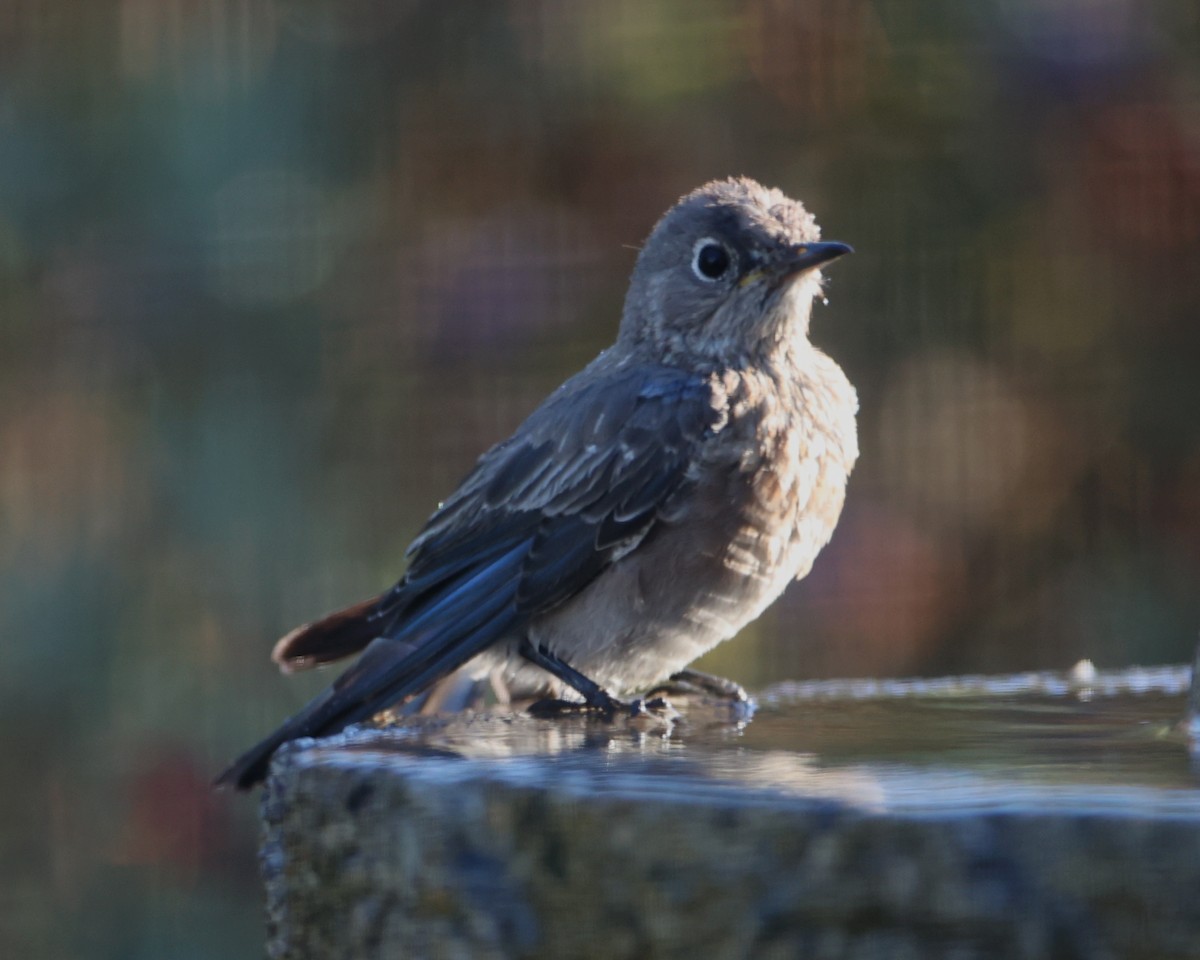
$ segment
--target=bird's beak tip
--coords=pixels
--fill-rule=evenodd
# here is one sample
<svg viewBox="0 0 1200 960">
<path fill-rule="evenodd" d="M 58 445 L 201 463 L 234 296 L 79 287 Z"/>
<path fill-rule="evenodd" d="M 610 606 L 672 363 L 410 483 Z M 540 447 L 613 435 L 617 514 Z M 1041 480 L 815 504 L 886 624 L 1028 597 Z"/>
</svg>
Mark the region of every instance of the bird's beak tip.
<svg viewBox="0 0 1200 960">
<path fill-rule="evenodd" d="M 799 245 L 792 250 L 790 256 L 786 258 L 784 265 L 788 272 L 792 273 L 815 268 L 847 254 L 854 253 L 854 248 L 848 244 L 835 241 L 827 241 Z"/>
</svg>

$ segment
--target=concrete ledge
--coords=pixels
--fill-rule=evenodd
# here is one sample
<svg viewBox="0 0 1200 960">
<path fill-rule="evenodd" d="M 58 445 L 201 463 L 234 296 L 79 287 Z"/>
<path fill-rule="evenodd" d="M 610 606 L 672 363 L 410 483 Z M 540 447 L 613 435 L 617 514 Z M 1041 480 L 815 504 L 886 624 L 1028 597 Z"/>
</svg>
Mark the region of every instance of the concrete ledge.
<svg viewBox="0 0 1200 960">
<path fill-rule="evenodd" d="M 1192 789 L 1048 782 L 884 763 L 825 765 L 809 754 L 741 749 L 735 736 L 693 747 L 602 724 L 487 717 L 374 732 L 292 747 L 277 760 L 263 802 L 263 863 L 270 921 L 269 953 L 274 958 L 513 957 L 600 958 L 699 957 L 924 958 L 1200 957 L 1200 792 Z"/>
</svg>

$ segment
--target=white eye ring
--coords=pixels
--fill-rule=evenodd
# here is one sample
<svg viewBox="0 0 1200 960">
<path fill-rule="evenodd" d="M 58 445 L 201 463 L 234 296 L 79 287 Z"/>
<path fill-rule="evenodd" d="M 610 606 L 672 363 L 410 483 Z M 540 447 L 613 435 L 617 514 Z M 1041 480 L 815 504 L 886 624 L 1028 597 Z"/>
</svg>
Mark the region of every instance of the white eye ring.
<svg viewBox="0 0 1200 960">
<path fill-rule="evenodd" d="M 694 243 L 691 267 L 696 277 L 705 283 L 713 283 L 727 275 L 734 263 L 734 255 L 725 244 L 712 237 L 703 237 Z"/>
</svg>

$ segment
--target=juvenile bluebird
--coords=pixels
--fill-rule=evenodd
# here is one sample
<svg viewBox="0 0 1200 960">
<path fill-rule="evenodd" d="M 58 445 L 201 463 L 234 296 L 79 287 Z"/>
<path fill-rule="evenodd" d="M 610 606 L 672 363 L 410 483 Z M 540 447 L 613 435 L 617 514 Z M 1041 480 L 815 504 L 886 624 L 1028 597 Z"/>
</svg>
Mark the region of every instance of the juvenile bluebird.
<svg viewBox="0 0 1200 960">
<path fill-rule="evenodd" d="M 288 739 L 331 734 L 412 699 L 461 666 L 477 678 L 499 671 L 515 687 L 573 689 L 587 706 L 609 714 L 623 706 L 616 698 L 658 684 L 759 616 L 792 580 L 805 576 L 835 528 L 857 453 L 855 390 L 838 365 L 808 340 L 812 303 L 823 287 L 820 266 L 852 250 L 845 243 L 821 242 L 812 214 L 779 191 L 742 178 L 710 182 L 684 197 L 659 220 L 637 258 L 615 344 L 549 396 L 511 436 L 486 452 L 455 492 L 435 511 L 408 550 L 409 568 L 386 593 L 296 629 L 278 641 L 272 657 L 287 671 L 363 653 L 334 684 L 228 768 L 217 781 L 246 789 L 264 778 L 272 753 Z"/>
</svg>

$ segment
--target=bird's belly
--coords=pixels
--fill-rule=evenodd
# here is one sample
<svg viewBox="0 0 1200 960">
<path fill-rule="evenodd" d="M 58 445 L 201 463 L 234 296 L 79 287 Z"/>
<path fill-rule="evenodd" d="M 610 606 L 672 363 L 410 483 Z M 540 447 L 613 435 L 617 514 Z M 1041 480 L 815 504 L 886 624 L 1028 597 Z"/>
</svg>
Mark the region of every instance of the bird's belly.
<svg viewBox="0 0 1200 960">
<path fill-rule="evenodd" d="M 528 624 L 528 636 L 616 695 L 643 690 L 677 672 L 758 617 L 794 579 L 805 576 L 832 533 L 840 514 L 852 454 L 840 456 L 841 446 L 816 442 L 817 432 L 775 430 L 775 453 L 748 464 L 744 459 L 710 471 L 710 480 L 694 492 L 687 511 L 664 521 L 632 551 L 619 559 L 578 595 Z M 515 657 L 515 642 L 489 656 L 492 667 L 501 666 L 518 687 L 541 685 L 545 675 Z"/>
<path fill-rule="evenodd" d="M 608 571 L 577 598 L 531 625 L 530 635 L 604 687 L 618 694 L 644 689 L 678 671 L 758 617 L 781 594 L 789 582 L 807 571 L 825 538 L 809 537 L 803 523 L 739 523 L 722 537 L 701 535 L 706 527 L 665 528 L 660 535 Z"/>
</svg>

